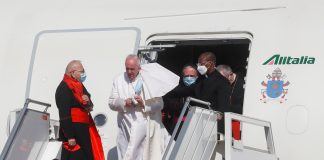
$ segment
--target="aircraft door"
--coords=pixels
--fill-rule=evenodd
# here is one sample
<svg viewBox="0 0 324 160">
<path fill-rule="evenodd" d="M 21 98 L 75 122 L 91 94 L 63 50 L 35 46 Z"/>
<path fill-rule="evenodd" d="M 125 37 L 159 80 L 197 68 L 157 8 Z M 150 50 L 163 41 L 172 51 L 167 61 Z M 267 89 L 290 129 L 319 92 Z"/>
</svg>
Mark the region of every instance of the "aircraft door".
<svg viewBox="0 0 324 160">
<path fill-rule="evenodd" d="M 59 120 L 58 111 L 55 102 L 55 94 L 56 88 L 62 80 L 66 66 L 71 60 L 81 60 L 87 74 L 87 78 L 84 84 L 87 89 L 91 94 L 91 98 L 94 104 L 94 109 L 91 113 L 96 123 L 103 142 L 104 151 L 106 156 L 109 150 L 115 147 L 116 143 L 117 129 L 117 112 L 111 111 L 108 105 L 108 99 L 111 91 L 113 78 L 124 71 L 124 59 L 129 54 L 136 54 L 140 40 L 140 29 L 132 27 L 124 27 L 120 28 L 105 28 L 83 29 L 55 30 L 41 31 L 35 38 L 28 77 L 26 92 L 26 98 L 32 97 L 37 100 L 49 103 L 53 106 L 48 110 L 52 119 Z M 109 157 L 118 155 L 111 151 Z"/>
</svg>

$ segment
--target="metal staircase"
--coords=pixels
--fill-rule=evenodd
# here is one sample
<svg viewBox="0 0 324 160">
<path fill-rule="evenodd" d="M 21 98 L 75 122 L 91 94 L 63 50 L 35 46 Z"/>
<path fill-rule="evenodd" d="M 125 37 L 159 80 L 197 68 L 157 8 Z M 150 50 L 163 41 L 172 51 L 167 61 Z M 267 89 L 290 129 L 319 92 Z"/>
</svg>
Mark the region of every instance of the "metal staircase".
<svg viewBox="0 0 324 160">
<path fill-rule="evenodd" d="M 37 160 L 42 159 L 42 156 L 49 142 L 49 131 L 50 117 L 48 113 L 46 112 L 48 107 L 52 105 L 45 103 L 41 102 L 30 99 L 26 99 L 24 106 L 20 112 L 19 110 L 19 115 L 10 133 L 6 143 L 2 151 L 0 159 L 3 160 Z M 33 103 L 38 105 L 45 106 L 45 111 L 38 111 L 27 108 L 30 103 Z"/>
<path fill-rule="evenodd" d="M 214 111 L 210 108 L 210 103 L 199 100 L 194 98 L 188 97 L 182 111 L 179 119 L 182 119 L 187 109 L 189 109 L 186 119 L 181 128 L 179 127 L 181 122 L 178 121 L 169 143 L 164 153 L 163 160 L 208 160 L 212 159 L 221 160 L 278 160 L 278 157 L 276 156 L 274 146 L 270 122 L 268 122 L 232 113 L 225 113 L 225 139 L 221 141 L 221 136 L 217 131 L 217 125 L 218 117 L 222 116 L 220 112 Z M 243 140 L 234 140 L 232 137 L 232 121 L 234 120 L 239 121 L 243 125 L 246 123 L 264 127 L 268 149 L 267 151 L 255 148 L 243 146 Z M 174 138 L 179 129 L 180 131 L 177 140 L 174 142 Z M 189 102 L 193 102 L 199 106 L 191 106 Z M 199 107 L 201 105 L 207 106 L 208 109 Z"/>
</svg>

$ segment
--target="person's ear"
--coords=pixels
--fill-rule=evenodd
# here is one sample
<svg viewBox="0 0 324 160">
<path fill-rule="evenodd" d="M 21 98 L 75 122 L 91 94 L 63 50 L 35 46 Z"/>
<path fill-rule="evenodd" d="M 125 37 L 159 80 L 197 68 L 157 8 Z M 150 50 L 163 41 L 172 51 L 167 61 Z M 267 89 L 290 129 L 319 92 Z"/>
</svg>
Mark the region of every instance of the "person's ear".
<svg viewBox="0 0 324 160">
<path fill-rule="evenodd" d="M 212 66 L 212 62 L 210 61 L 209 60 L 206 64 L 206 68 L 208 69 Z"/>
<path fill-rule="evenodd" d="M 71 71 L 70 73 L 72 78 L 76 79 L 74 75 L 74 72 L 76 71 Z"/>
</svg>

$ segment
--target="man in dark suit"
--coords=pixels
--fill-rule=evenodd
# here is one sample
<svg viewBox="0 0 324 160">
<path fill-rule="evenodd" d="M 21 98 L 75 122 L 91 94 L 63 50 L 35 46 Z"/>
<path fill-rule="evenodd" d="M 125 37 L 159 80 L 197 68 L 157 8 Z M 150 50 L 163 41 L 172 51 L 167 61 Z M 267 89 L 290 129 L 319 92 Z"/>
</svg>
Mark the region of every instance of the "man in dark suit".
<svg viewBox="0 0 324 160">
<path fill-rule="evenodd" d="M 244 91 L 244 81 L 243 77 L 233 72 L 230 66 L 226 65 L 218 65 L 216 68 L 224 77 L 228 79 L 231 85 L 230 102 L 230 111 L 238 114 L 242 114 L 243 109 Z M 238 121 L 232 121 L 232 126 L 233 138 L 237 140 L 239 140 L 241 139 L 240 122 Z"/>
<path fill-rule="evenodd" d="M 199 56 L 198 60 L 197 69 L 199 73 L 203 76 L 201 82 L 195 85 L 184 87 L 179 86 L 174 89 L 165 95 L 166 97 L 170 96 L 171 97 L 184 97 L 191 96 L 211 103 L 211 108 L 216 111 L 218 111 L 222 113 L 226 112 L 230 110 L 229 105 L 230 85 L 227 79 L 220 74 L 215 68 L 216 64 L 216 56 L 211 52 L 204 52 Z M 218 118 L 220 119 L 218 127 L 219 132 L 224 133 L 224 120 L 222 116 Z"/>
<path fill-rule="evenodd" d="M 235 113 L 242 114 L 243 108 L 244 90 L 244 80 L 242 76 L 233 72 L 230 66 L 226 65 L 218 65 L 216 68 L 224 77 L 228 79 L 231 85 L 230 102 L 230 110 Z"/>
<path fill-rule="evenodd" d="M 169 97 L 163 99 L 164 103 L 164 107 L 162 111 L 163 115 L 162 121 L 164 125 L 170 134 L 172 134 L 177 122 L 179 121 L 184 122 L 185 118 L 184 116 L 181 120 L 178 119 L 180 115 L 185 102 L 185 98 L 184 97 L 180 98 Z M 196 71 L 196 66 L 192 65 L 193 64 L 188 64 L 183 67 L 182 72 L 182 76 L 179 82 L 178 86 L 181 87 L 188 87 L 197 83 L 198 83 L 198 78 L 199 74 L 197 70 Z M 182 126 L 182 123 L 179 125 Z M 176 139 L 177 135 L 175 138 Z"/>
</svg>

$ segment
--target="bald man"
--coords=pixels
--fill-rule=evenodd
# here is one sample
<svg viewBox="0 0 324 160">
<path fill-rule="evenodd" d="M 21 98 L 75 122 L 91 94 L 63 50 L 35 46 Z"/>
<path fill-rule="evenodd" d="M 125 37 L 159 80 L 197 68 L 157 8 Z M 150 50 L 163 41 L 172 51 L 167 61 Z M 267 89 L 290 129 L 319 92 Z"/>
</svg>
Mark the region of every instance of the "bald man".
<svg viewBox="0 0 324 160">
<path fill-rule="evenodd" d="M 157 160 L 162 159 L 162 154 L 165 148 L 167 142 L 165 141 L 164 136 L 167 132 L 162 123 L 161 118 L 161 110 L 163 107 L 163 103 L 162 98 L 155 98 L 151 96 L 148 86 L 145 82 L 141 74 L 141 68 L 139 58 L 135 55 L 127 55 L 125 62 L 125 67 L 126 71 L 114 79 L 113 86 L 109 100 L 109 107 L 113 110 L 118 112 L 117 121 L 118 125 L 117 148 L 119 160 Z"/>
<path fill-rule="evenodd" d="M 73 60 L 67 65 L 63 79 L 57 88 L 55 95 L 56 104 L 58 108 L 59 112 L 60 124 L 60 132 L 59 139 L 63 141 L 62 148 L 61 160 L 104 160 L 104 156 L 101 142 L 100 137 L 95 126 L 92 118 L 90 112 L 93 108 L 93 104 L 90 98 L 91 96 L 82 83 L 86 80 L 86 75 L 83 66 L 79 60 Z"/>
</svg>

